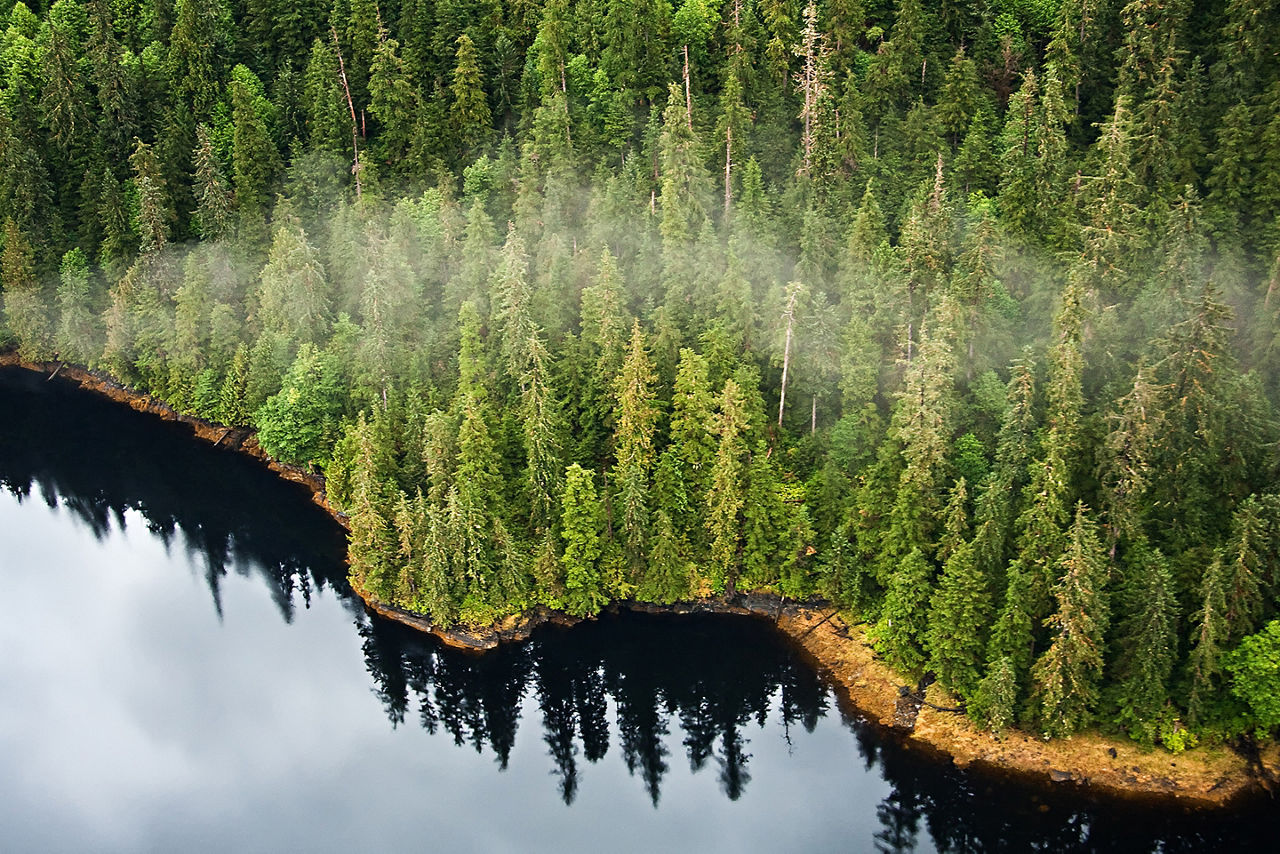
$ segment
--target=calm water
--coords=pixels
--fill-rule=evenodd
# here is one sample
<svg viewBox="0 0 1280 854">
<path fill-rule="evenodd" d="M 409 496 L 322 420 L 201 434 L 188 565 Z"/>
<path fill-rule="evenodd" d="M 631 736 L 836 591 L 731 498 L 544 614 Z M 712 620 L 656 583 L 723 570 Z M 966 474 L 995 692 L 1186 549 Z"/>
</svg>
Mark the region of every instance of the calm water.
<svg viewBox="0 0 1280 854">
<path fill-rule="evenodd" d="M 828 686 L 766 624 L 744 619 L 611 617 L 569 630 L 542 630 L 530 642 L 479 657 L 460 654 L 365 614 L 342 580 L 343 533 L 301 493 L 245 459 L 195 443 L 183 430 L 26 372 L 0 368 L 0 847 L 7 851 L 366 851 L 390 848 L 470 851 L 1133 850 L 1204 850 L 1270 847 L 1280 829 L 1274 804 L 1211 816 L 1086 801 L 1071 793 L 1038 791 L 964 774 L 906 751 L 840 708 Z"/>
</svg>

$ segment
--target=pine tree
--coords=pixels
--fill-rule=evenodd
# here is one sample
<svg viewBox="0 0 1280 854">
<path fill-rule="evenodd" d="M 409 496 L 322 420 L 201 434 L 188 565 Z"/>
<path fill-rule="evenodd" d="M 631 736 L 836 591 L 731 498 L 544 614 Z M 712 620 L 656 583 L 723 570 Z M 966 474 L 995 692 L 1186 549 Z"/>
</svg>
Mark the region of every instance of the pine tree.
<svg viewBox="0 0 1280 854">
<path fill-rule="evenodd" d="M 812 177 L 816 143 L 820 136 L 820 126 L 824 102 L 830 95 L 829 80 L 828 51 L 825 35 L 819 30 L 816 0 L 809 0 L 804 9 L 803 15 L 805 23 L 797 53 L 801 61 L 801 68 L 795 77 L 802 101 L 802 105 L 799 117 L 802 123 L 801 140 L 801 161 L 796 174 L 802 178 Z"/>
<path fill-rule="evenodd" d="M 1112 416 L 1113 427 L 1106 440 L 1107 459 L 1104 463 L 1103 489 L 1106 502 L 1108 537 L 1114 553 L 1115 543 L 1121 539 L 1136 543 L 1145 539 L 1143 510 L 1149 485 L 1150 471 L 1154 463 L 1164 428 L 1159 396 L 1163 390 L 1151 381 L 1151 371 L 1140 363 L 1130 390 L 1118 403 L 1118 412 Z"/>
<path fill-rule="evenodd" d="M 182 105 L 195 122 L 208 121 L 219 98 L 220 65 L 228 54 L 218 32 L 218 24 L 225 14 L 218 0 L 179 0 L 175 5 L 175 18 L 169 38 L 167 64 L 170 80 L 169 88 L 176 103 Z"/>
<path fill-rule="evenodd" d="M 274 230 L 267 262 L 261 273 L 257 320 L 263 329 L 281 336 L 294 347 L 307 343 L 319 346 L 327 332 L 331 319 L 331 300 L 326 272 L 318 251 L 311 244 L 300 223 L 295 218 L 285 217 L 279 222 Z"/>
<path fill-rule="evenodd" d="M 520 382 L 521 390 L 520 420 L 522 424 L 526 465 L 525 483 L 530 509 L 530 520 L 534 530 L 548 530 L 553 517 L 562 474 L 563 416 L 559 399 L 551 383 L 551 359 L 537 329 L 530 330 L 530 338 L 526 346 L 528 355 Z"/>
<path fill-rule="evenodd" d="M 753 117 L 746 103 L 746 89 L 752 70 L 750 66 L 748 38 L 744 29 L 743 16 L 744 0 L 735 0 L 726 7 L 729 16 L 725 40 L 727 54 L 725 78 L 720 98 L 720 115 L 716 127 L 716 136 L 724 140 L 724 215 L 730 216 L 734 193 L 734 171 L 746 143 Z"/>
<path fill-rule="evenodd" d="M 672 398 L 670 426 L 671 450 L 679 460 L 681 488 L 687 500 L 685 506 L 669 514 L 676 531 L 689 539 L 691 544 L 705 543 L 705 524 L 706 496 L 711 484 L 711 473 L 715 463 L 717 444 L 713 431 L 715 400 L 710 390 L 708 361 L 689 348 L 681 349 Z M 701 558 L 705 552 L 700 545 L 694 552 Z"/>
<path fill-rule="evenodd" d="M 697 257 L 694 240 L 707 218 L 710 180 L 701 161 L 700 141 L 688 117 L 684 91 L 676 83 L 670 83 L 667 102 L 663 112 L 659 146 L 661 154 L 661 219 L 659 230 L 662 237 L 664 272 L 669 281 L 668 288 L 686 300 L 706 259 Z"/>
<path fill-rule="evenodd" d="M 103 234 L 98 250 L 98 263 L 109 279 L 114 280 L 122 274 L 137 248 L 137 238 L 133 230 L 133 225 L 126 208 L 120 183 L 109 169 L 103 169 L 100 188 L 98 216 L 101 221 Z"/>
<path fill-rule="evenodd" d="M 689 598 L 695 591 L 696 565 L 688 559 L 688 545 L 677 532 L 666 509 L 659 507 L 655 515 L 653 542 L 642 578 L 637 590 L 637 596 L 640 600 L 669 604 Z"/>
<path fill-rule="evenodd" d="M 42 111 L 53 142 L 63 157 L 73 162 L 79 158 L 82 146 L 91 126 L 88 104 L 89 95 L 81 71 L 80 54 L 83 49 L 78 30 L 61 23 L 51 14 L 48 23 L 48 42 L 44 57 L 44 84 L 41 100 Z"/>
<path fill-rule="evenodd" d="M 339 63 L 331 44 L 317 37 L 313 42 L 303 78 L 303 109 L 309 149 L 336 154 L 346 154 L 351 144 L 351 122 L 341 85 Z"/>
<path fill-rule="evenodd" d="M 964 697 L 970 697 L 977 691 L 986 651 L 986 630 L 992 618 L 992 604 L 988 580 L 977 568 L 973 543 L 964 542 L 947 559 L 931 602 L 924 645 L 928 653 L 928 667 L 937 674 L 940 683 Z"/>
<path fill-rule="evenodd" d="M 379 139 L 382 158 L 388 162 L 398 165 L 410 152 L 421 109 L 419 96 L 399 54 L 400 43 L 382 31 L 373 55 L 369 81 L 369 111 L 383 126 Z"/>
<path fill-rule="evenodd" d="M 126 155 L 128 142 L 136 133 L 127 103 L 128 82 L 122 62 L 122 48 L 116 37 L 112 19 L 112 5 L 109 0 L 92 0 L 89 4 L 90 30 L 85 46 L 86 56 L 89 68 L 88 78 L 96 95 L 98 108 L 96 118 L 98 156 L 106 163 L 120 162 Z"/>
<path fill-rule="evenodd" d="M 1026 488 L 1027 506 L 1018 519 L 1018 560 L 1027 583 L 1025 605 L 1034 625 L 1046 616 L 1051 605 L 1050 592 L 1059 558 L 1066 546 L 1064 535 L 1070 521 L 1070 503 L 1074 494 L 1073 463 L 1078 452 L 1081 424 L 1083 360 L 1082 339 L 1085 309 L 1081 290 L 1076 282 L 1070 282 L 1064 291 L 1054 325 L 1054 345 L 1050 352 L 1049 380 L 1046 390 L 1046 425 L 1041 454 L 1030 466 L 1030 481 Z"/>
<path fill-rule="evenodd" d="M 980 683 L 978 691 L 968 705 L 967 710 L 971 718 L 980 726 L 991 731 L 999 737 L 1015 722 L 1019 688 L 1017 669 L 1010 657 L 1004 656 L 994 662 Z"/>
<path fill-rule="evenodd" d="M 1256 631 L 1266 608 L 1266 594 L 1276 576 L 1277 556 L 1280 546 L 1275 538 L 1276 532 L 1275 519 L 1268 520 L 1264 504 L 1255 496 L 1251 496 L 1238 507 L 1233 515 L 1231 535 L 1225 546 L 1225 557 L 1229 562 L 1226 568 L 1225 605 L 1224 617 L 1229 637 L 1234 641 Z"/>
<path fill-rule="evenodd" d="M 958 146 L 966 131 L 970 128 L 972 120 L 979 107 L 979 85 L 976 62 L 967 56 L 963 46 L 956 51 L 950 62 L 934 116 L 953 149 Z"/>
<path fill-rule="evenodd" d="M 349 519 L 349 551 L 352 581 L 382 601 L 390 601 L 394 595 L 396 538 L 391 518 L 392 508 L 382 476 L 387 467 L 379 431 L 361 415 L 355 429 L 355 457 L 351 466 L 352 480 Z"/>
<path fill-rule="evenodd" d="M 592 460 L 602 458 L 606 439 L 601 430 L 612 426 L 613 414 L 612 384 L 621 367 L 623 359 L 625 328 L 622 279 L 616 260 L 606 247 L 601 254 L 597 275 L 593 283 L 582 290 L 580 307 L 581 351 L 584 361 L 585 387 L 580 404 L 581 410 L 577 418 L 581 444 Z"/>
<path fill-rule="evenodd" d="M 1193 628 L 1190 639 L 1190 653 L 1187 665 L 1190 687 L 1187 703 L 1188 721 L 1194 728 L 1210 720 L 1215 699 L 1221 690 L 1222 660 L 1229 637 L 1229 626 L 1226 619 L 1227 603 L 1226 599 L 1227 569 L 1223 554 L 1218 551 L 1203 576 L 1200 588 L 1200 606 L 1193 616 Z"/>
<path fill-rule="evenodd" d="M 1244 479 L 1243 461 L 1252 457 L 1246 423 L 1231 421 L 1233 379 L 1239 373 L 1228 342 L 1231 309 L 1222 302 L 1212 279 L 1204 282 L 1199 295 L 1183 304 L 1184 317 L 1155 342 L 1156 355 L 1161 357 L 1155 367 L 1157 380 L 1165 387 L 1161 408 L 1164 427 L 1158 465 L 1150 487 L 1152 516 L 1161 529 L 1158 543 L 1173 555 L 1197 544 L 1213 542 L 1225 535 L 1229 517 L 1212 496 L 1226 494 L 1224 484 Z"/>
<path fill-rule="evenodd" d="M 918 354 L 907 364 L 902 388 L 896 401 L 890 431 L 902 450 L 903 464 L 881 559 L 881 576 L 887 580 L 895 571 L 896 564 L 914 549 L 930 557 L 936 549 L 937 517 L 940 510 L 954 415 L 954 360 L 945 318 L 950 309 L 945 307 L 936 314 L 930 328 L 922 337 Z"/>
</svg>

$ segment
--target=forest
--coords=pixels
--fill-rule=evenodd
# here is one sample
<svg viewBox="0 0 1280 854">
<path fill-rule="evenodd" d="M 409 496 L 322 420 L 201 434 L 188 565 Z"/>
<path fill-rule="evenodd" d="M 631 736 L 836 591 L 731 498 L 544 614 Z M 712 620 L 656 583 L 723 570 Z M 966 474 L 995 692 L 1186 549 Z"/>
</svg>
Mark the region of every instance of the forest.
<svg viewBox="0 0 1280 854">
<path fill-rule="evenodd" d="M 60 0 L 11 6 L 0 47 L 0 344 L 29 361 L 81 364 L 214 423 L 251 427 L 274 458 L 324 473 L 328 498 L 348 516 L 351 582 L 367 595 L 449 625 L 483 626 L 540 604 L 586 617 L 621 599 L 663 603 L 748 590 L 830 600 L 868 628 L 879 654 L 907 678 L 935 677 L 982 727 L 1063 736 L 1093 726 L 1178 752 L 1203 740 L 1271 737 L 1280 723 L 1280 4 L 1272 0 L 683 0 Z"/>
</svg>

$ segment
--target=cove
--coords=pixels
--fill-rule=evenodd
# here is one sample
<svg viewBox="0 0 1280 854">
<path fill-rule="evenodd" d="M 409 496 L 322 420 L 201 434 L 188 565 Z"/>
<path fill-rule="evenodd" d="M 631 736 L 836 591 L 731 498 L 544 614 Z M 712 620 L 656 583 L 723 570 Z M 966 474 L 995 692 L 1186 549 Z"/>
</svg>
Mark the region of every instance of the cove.
<svg viewBox="0 0 1280 854">
<path fill-rule="evenodd" d="M 1264 845 L 1280 828 L 1269 803 L 1209 813 L 1085 798 L 1078 792 L 1031 788 L 964 771 L 909 750 L 842 704 L 827 682 L 766 623 L 745 618 L 615 615 L 568 629 L 544 626 L 527 641 L 475 657 L 368 614 L 344 583 L 343 532 L 296 487 L 239 455 L 192 442 L 188 432 L 25 371 L 0 370 L 0 608 L 1 824 L 10 850 L 361 850 L 432 847 L 459 850 L 988 850 L 1037 846 L 1057 850 L 1197 850 Z"/>
</svg>

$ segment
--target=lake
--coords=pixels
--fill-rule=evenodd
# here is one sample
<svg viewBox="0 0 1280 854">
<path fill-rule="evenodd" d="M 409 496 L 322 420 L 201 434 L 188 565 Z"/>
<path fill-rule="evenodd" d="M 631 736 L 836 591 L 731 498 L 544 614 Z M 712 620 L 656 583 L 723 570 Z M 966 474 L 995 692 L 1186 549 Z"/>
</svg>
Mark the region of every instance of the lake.
<svg viewBox="0 0 1280 854">
<path fill-rule="evenodd" d="M 480 655 L 462 653 L 368 614 L 345 584 L 344 533 L 298 486 L 281 481 L 252 460 L 196 442 L 187 431 L 25 370 L 0 368 L 0 838 L 6 851 L 565 851 L 1044 850 L 1191 851 L 1270 847 L 1280 830 L 1274 803 L 1211 813 L 1093 800 L 1074 790 L 1049 790 L 964 772 L 913 751 L 843 706 L 824 677 L 768 623 L 749 618 L 612 615 L 572 628 L 540 628 L 529 641 Z"/>
</svg>

